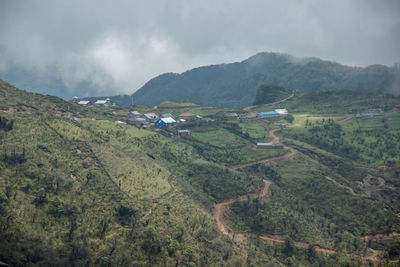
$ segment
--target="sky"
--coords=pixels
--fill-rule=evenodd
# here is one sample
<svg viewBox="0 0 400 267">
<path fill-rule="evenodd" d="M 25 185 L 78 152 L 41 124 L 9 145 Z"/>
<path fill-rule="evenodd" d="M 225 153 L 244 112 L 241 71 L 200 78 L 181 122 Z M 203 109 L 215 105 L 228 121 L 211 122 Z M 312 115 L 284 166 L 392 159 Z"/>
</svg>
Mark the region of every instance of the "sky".
<svg viewBox="0 0 400 267">
<path fill-rule="evenodd" d="M 166 72 L 180 72 L 203 65 L 241 61 L 259 52 L 275 52 L 286 53 L 299 57 L 318 57 L 347 65 L 364 66 L 372 64 L 382 64 L 390 66 L 400 61 L 400 0 L 279 0 L 146 0 L 142 1 L 128 0 L 109 1 L 101 0 L 0 0 L 0 73 L 16 68 L 35 73 L 44 79 L 58 77 L 66 86 L 63 97 L 75 94 L 90 95 L 113 95 L 134 92 L 152 78 Z M 82 81 L 90 85 L 88 91 L 82 93 Z M 46 88 L 49 94 L 60 94 L 56 89 Z"/>
</svg>

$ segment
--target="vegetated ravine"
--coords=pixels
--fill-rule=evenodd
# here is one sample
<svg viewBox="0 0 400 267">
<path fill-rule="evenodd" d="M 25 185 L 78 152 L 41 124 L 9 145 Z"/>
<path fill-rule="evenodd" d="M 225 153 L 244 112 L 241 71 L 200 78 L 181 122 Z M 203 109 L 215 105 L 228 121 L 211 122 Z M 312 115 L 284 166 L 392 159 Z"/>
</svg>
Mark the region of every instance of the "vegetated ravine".
<svg viewBox="0 0 400 267">
<path fill-rule="evenodd" d="M 241 252 L 243 256 L 247 257 L 248 251 L 248 238 L 253 237 L 257 237 L 264 241 L 275 243 L 285 243 L 286 235 L 264 234 L 249 232 L 236 232 L 230 227 L 228 222 L 224 219 L 224 213 L 228 212 L 230 206 L 236 201 L 242 202 L 255 197 L 259 198 L 261 203 L 268 201 L 271 195 L 270 187 L 273 182 L 264 179 L 262 188 L 256 193 L 246 194 L 236 198 L 231 198 L 214 204 L 213 215 L 221 232 L 231 238 Z M 291 159 L 298 151 L 289 146 L 283 146 L 289 151 L 283 155 L 272 157 L 242 164 L 231 165 L 230 168 L 239 169 L 247 167 L 255 164 L 264 163 L 270 163 L 278 161 Z M 370 261 L 379 262 L 382 252 L 368 247 L 367 256 L 352 255 L 350 256 L 360 258 L 364 263 L 369 260 Z M 313 247 L 317 253 L 332 254 L 340 253 L 337 250 L 323 247 L 319 245 L 314 245 Z M 374 238 L 388 236 L 400 236 L 400 233 L 394 232 L 389 234 L 378 234 L 371 236 L 362 236 L 361 238 L 367 243 L 369 239 Z M 274 134 L 281 129 L 277 128 L 269 131 L 269 134 L 273 139 L 272 143 L 276 143 L 280 141 L 279 137 Z M 310 243 L 294 241 L 294 245 L 297 247 L 306 249 L 310 247 Z M 325 178 L 338 186 L 343 187 L 330 177 Z M 354 194 L 353 189 L 346 187 L 353 194 Z"/>
</svg>

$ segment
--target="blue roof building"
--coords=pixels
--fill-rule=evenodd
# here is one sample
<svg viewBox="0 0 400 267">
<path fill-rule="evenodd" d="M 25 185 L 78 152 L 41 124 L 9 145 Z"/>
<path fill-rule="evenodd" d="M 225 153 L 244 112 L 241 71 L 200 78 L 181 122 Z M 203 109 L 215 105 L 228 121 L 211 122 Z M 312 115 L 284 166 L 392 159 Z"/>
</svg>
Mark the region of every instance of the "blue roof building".
<svg viewBox="0 0 400 267">
<path fill-rule="evenodd" d="M 172 118 L 168 117 L 170 118 L 162 118 L 156 121 L 155 125 L 159 127 L 165 127 L 172 126 L 176 124 L 176 121 Z"/>
</svg>

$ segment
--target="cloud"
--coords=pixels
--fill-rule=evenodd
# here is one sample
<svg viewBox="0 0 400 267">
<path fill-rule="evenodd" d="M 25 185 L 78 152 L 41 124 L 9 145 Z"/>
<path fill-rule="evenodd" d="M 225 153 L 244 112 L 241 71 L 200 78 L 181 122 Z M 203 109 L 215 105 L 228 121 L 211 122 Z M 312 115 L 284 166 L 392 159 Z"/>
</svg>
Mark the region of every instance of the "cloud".
<svg viewBox="0 0 400 267">
<path fill-rule="evenodd" d="M 122 0 L 118 1 L 93 0 L 85 1 L 55 1 L 49 0 L 35 1 L 6 0 L 0 2 L 0 71 L 5 71 L 12 66 L 44 74 L 51 68 L 56 76 L 63 81 L 67 89 L 62 95 L 66 97 L 76 93 L 84 82 L 90 84 L 85 95 L 132 93 L 153 77 L 165 72 L 181 72 L 200 65 L 239 61 L 261 51 L 283 52 L 298 56 L 315 56 L 347 64 L 363 66 L 376 63 L 391 65 L 400 60 L 398 45 L 400 41 L 400 2 L 396 0 L 381 1 L 373 0 L 341 0 L 335 1 L 307 0 L 289 0 L 275 1 L 251 0 L 187 1 L 183 0 L 135 1 Z M 49 88 L 47 93 L 60 94 Z"/>
</svg>

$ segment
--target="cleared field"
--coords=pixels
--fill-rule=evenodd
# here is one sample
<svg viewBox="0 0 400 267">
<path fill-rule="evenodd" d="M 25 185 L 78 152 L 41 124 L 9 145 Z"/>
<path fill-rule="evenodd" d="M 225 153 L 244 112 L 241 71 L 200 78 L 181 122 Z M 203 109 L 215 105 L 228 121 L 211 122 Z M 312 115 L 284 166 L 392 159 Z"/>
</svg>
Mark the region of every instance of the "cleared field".
<svg viewBox="0 0 400 267">
<path fill-rule="evenodd" d="M 226 147 L 239 147 L 248 144 L 248 141 L 232 133 L 225 129 L 221 128 L 219 128 L 219 129 L 206 132 L 193 132 L 192 135 L 194 137 L 200 141 L 211 144 L 211 145 L 216 146 L 221 148 Z"/>
<path fill-rule="evenodd" d="M 267 142 L 271 140 L 272 138 L 268 136 L 268 131 L 272 129 L 274 127 L 273 126 L 269 124 L 269 125 L 263 122 L 251 121 L 243 121 L 237 124 L 241 127 L 243 133 L 248 135 L 250 138 L 255 139 L 263 139 Z"/>
<path fill-rule="evenodd" d="M 323 120 L 327 120 L 332 119 L 330 120 L 338 121 L 343 119 L 345 118 L 344 114 L 343 116 L 338 115 L 328 116 L 319 116 L 308 114 L 295 114 L 294 117 L 293 125 L 302 127 L 306 126 L 307 120 L 309 124 L 310 123 L 317 121 Z"/>
</svg>

